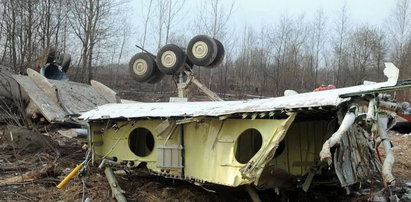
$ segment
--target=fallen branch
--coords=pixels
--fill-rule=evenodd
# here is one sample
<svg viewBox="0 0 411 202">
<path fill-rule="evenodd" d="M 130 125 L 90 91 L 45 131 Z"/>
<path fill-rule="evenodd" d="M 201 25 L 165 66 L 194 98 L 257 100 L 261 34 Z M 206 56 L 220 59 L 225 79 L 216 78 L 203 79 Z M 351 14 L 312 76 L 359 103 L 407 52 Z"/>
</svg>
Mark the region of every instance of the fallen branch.
<svg viewBox="0 0 411 202">
<path fill-rule="evenodd" d="M 260 199 L 258 194 L 254 187 L 253 187 L 250 185 L 246 185 L 245 187 L 247 192 L 249 193 L 250 197 L 251 198 L 253 202 L 261 202 L 261 199 Z"/>
<path fill-rule="evenodd" d="M 20 168 L 13 165 L 13 166 L 4 167 L 0 167 L 0 171 L 21 171 L 25 170 L 24 171 L 28 169 L 29 168 L 25 167 Z"/>
<path fill-rule="evenodd" d="M 127 202 L 127 201 L 124 195 L 123 195 L 125 192 L 119 185 L 117 180 L 114 174 L 112 169 L 108 167 L 106 167 L 104 171 L 106 175 L 106 177 L 110 185 L 112 192 L 112 196 L 115 197 L 118 202 Z"/>
<path fill-rule="evenodd" d="M 11 184 L 26 182 L 30 182 L 41 178 L 47 175 L 48 172 L 52 170 L 53 166 L 54 165 L 50 164 L 49 165 L 45 167 L 40 170 L 35 170 L 26 172 L 21 174 L 21 175 L 8 178 L 1 180 L 0 181 L 0 186 L 3 186 Z"/>
</svg>

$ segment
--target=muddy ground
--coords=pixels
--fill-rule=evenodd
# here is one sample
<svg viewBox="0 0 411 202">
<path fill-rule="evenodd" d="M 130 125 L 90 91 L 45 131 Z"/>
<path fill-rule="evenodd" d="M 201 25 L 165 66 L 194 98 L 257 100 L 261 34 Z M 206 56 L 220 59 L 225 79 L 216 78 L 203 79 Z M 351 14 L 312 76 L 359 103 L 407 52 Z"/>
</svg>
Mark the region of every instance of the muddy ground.
<svg viewBox="0 0 411 202">
<path fill-rule="evenodd" d="M 77 176 L 62 189 L 54 187 L 78 164 L 84 159 L 85 152 L 84 147 L 85 139 L 64 137 L 54 132 L 47 132 L 47 128 L 41 132 L 47 134 L 47 141 L 53 140 L 32 150 L 30 144 L 24 148 L 16 148 L 7 143 L 7 134 L 4 134 L 4 125 L 0 129 L 0 201 L 79 201 L 88 198 L 92 201 L 116 201 L 112 198 L 109 185 L 102 171 L 95 166 L 90 166 L 89 175 L 82 178 Z M 123 174 L 117 176 L 121 187 L 126 191 L 126 196 L 129 201 L 251 201 L 244 188 L 232 189 L 217 187 L 201 187 L 182 181 L 150 176 L 140 176 Z M 393 170 L 398 185 L 411 181 L 411 137 L 391 133 L 390 137 L 395 147 L 396 160 Z M 298 192 L 288 193 L 291 201 L 366 201 L 369 196 L 345 196 L 344 191 L 338 187 L 318 188 L 308 193 Z M 263 200 L 270 201 L 280 198 L 273 192 L 265 192 L 261 194 Z M 402 188 L 397 188 L 397 193 L 401 194 Z M 21 182 L 23 178 L 26 182 Z"/>
</svg>

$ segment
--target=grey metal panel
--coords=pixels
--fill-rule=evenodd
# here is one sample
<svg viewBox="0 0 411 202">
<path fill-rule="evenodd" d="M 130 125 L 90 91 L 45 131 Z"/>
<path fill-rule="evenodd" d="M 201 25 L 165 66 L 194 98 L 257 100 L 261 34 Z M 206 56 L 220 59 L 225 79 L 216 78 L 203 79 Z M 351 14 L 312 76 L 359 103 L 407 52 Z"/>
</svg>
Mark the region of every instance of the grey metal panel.
<svg viewBox="0 0 411 202">
<path fill-rule="evenodd" d="M 35 84 L 29 77 L 20 75 L 13 75 L 13 78 L 21 85 L 24 90 L 28 95 L 31 101 L 37 106 L 39 110 L 48 121 L 51 122 L 62 121 L 66 114 L 66 112 L 55 102 L 51 99 L 50 99 L 46 96 L 44 91 Z"/>
<path fill-rule="evenodd" d="M 46 119 L 50 122 L 60 122 L 65 119 L 66 115 L 73 114 L 78 114 L 92 109 L 100 105 L 104 105 L 110 102 L 97 92 L 96 89 L 89 85 L 85 84 L 68 81 L 46 80 L 53 86 L 52 88 L 40 87 L 34 80 L 27 76 L 19 75 L 13 75 L 13 77 L 22 88 Z"/>
<path fill-rule="evenodd" d="M 1 96 L 14 99 L 18 99 L 21 97 L 22 100 L 27 100 L 28 98 L 27 94 L 24 91 L 20 92 L 19 85 L 17 81 L 11 76 L 15 74 L 14 73 L 10 68 L 0 65 L 0 96 Z"/>
<path fill-rule="evenodd" d="M 161 146 L 157 147 L 158 150 L 157 155 L 158 153 L 157 163 L 157 167 L 162 168 L 168 168 L 172 169 L 179 168 L 183 168 L 182 161 L 182 153 L 183 147 L 180 145 L 159 145 Z"/>
<path fill-rule="evenodd" d="M 69 114 L 79 114 L 86 111 L 90 110 L 98 106 L 109 103 L 109 101 L 97 92 L 95 88 L 91 86 L 86 84 L 68 81 L 50 80 L 48 81 L 57 88 L 57 93 L 58 99 L 62 108 Z"/>
</svg>

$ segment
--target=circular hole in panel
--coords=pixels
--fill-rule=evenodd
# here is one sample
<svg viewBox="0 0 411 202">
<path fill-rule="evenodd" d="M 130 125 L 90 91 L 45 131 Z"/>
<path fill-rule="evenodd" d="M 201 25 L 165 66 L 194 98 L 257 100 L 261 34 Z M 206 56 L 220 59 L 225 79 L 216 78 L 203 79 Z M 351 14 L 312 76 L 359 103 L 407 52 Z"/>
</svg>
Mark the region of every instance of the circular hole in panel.
<svg viewBox="0 0 411 202">
<path fill-rule="evenodd" d="M 258 130 L 254 129 L 248 129 L 243 132 L 239 136 L 236 141 L 235 152 L 235 157 L 238 162 L 244 164 L 248 162 L 258 151 L 261 148 L 262 144 L 262 138 L 261 134 Z"/>
<path fill-rule="evenodd" d="M 149 155 L 152 151 L 154 147 L 154 138 L 152 134 L 148 129 L 144 128 L 136 128 L 130 133 L 129 140 L 129 147 L 132 152 L 136 155 L 140 157 L 144 157 Z"/>
</svg>

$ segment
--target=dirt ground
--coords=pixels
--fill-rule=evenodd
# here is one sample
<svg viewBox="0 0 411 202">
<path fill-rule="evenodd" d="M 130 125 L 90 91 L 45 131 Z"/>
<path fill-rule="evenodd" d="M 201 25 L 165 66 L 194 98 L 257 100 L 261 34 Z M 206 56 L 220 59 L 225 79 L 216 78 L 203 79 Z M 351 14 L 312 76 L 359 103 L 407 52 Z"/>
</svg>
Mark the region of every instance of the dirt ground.
<svg viewBox="0 0 411 202">
<path fill-rule="evenodd" d="M 406 135 L 393 132 L 389 137 L 392 142 L 394 146 L 395 159 L 395 163 L 393 167 L 393 175 L 398 179 L 401 181 L 406 182 L 411 182 L 411 135 Z"/>
<path fill-rule="evenodd" d="M 17 149 L 5 143 L 6 139 L 2 129 L 0 132 L 0 201 L 79 201 L 88 198 L 92 201 L 115 201 L 112 197 L 109 185 L 102 171 L 98 169 L 96 165 L 90 167 L 89 174 L 82 178 L 75 176 L 62 190 L 55 187 L 71 170 L 84 159 L 85 150 L 82 148 L 86 139 L 67 138 L 53 132 L 47 135 L 55 142 L 34 151 L 32 150 Z M 118 175 L 119 184 L 126 192 L 126 196 L 129 201 L 251 201 L 247 193 L 242 188 L 236 189 L 229 189 L 218 187 L 201 187 L 183 181 L 167 179 L 153 176 Z M 411 181 L 411 137 L 391 132 L 390 137 L 394 146 L 396 157 L 393 173 L 396 177 L 399 184 Z M 298 200 L 289 201 L 301 201 L 301 197 L 306 201 L 333 201 L 337 198 L 330 199 L 326 194 L 339 195 L 345 195 L 338 189 L 320 189 L 307 194 L 301 193 L 290 193 Z M 343 197 L 345 201 L 364 201 L 367 197 Z M 268 197 L 275 197 L 275 193 L 262 193 L 262 198 L 271 201 Z M 15 182 L 6 184 L 2 183 L 13 178 Z M 26 182 L 21 182 L 21 179 L 26 179 Z"/>
</svg>

